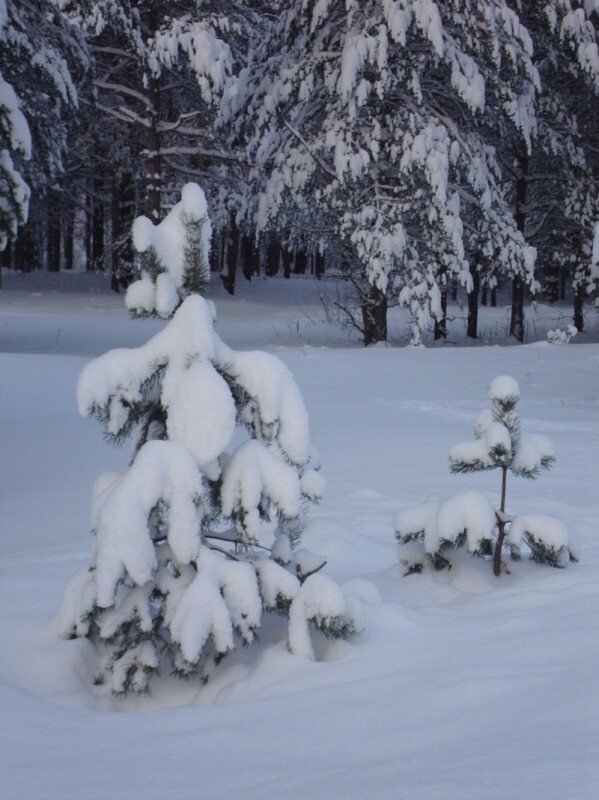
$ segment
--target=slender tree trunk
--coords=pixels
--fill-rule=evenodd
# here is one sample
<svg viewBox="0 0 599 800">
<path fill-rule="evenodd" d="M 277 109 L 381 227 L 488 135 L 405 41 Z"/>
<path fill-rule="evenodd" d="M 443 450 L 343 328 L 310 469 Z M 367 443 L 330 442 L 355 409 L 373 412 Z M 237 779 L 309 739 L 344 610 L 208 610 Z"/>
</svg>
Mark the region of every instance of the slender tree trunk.
<svg viewBox="0 0 599 800">
<path fill-rule="evenodd" d="M 370 287 L 368 295 L 364 297 L 362 305 L 362 312 L 364 344 L 366 346 L 383 342 L 387 340 L 387 297 L 381 291 L 374 287 Z"/>
<path fill-rule="evenodd" d="M 293 259 L 293 255 L 292 251 L 283 246 L 281 255 L 282 255 L 283 269 L 284 279 L 290 279 L 291 270 Z"/>
<path fill-rule="evenodd" d="M 470 264 L 470 272 L 472 279 L 472 290 L 468 294 L 468 307 L 467 336 L 476 340 L 478 333 L 478 298 L 480 286 L 480 272 L 474 264 Z"/>
<path fill-rule="evenodd" d="M 325 257 L 323 252 L 322 254 L 318 248 L 315 254 L 314 266 L 315 264 L 315 274 L 317 279 L 321 279 L 324 274 L 325 270 Z"/>
<path fill-rule="evenodd" d="M 270 235 L 268 242 L 266 256 L 266 262 L 265 271 L 267 276 L 272 277 L 278 275 L 280 260 L 280 247 L 278 242 L 274 235 Z"/>
<path fill-rule="evenodd" d="M 573 322 L 578 331 L 581 332 L 584 330 L 584 301 L 585 293 L 583 285 L 574 287 L 573 302 Z M 584 255 L 580 252 L 581 248 L 581 239 L 578 233 L 575 231 L 572 241 L 572 249 L 576 259 L 582 259 Z M 576 273 L 576 262 L 573 265 L 573 272 Z"/>
<path fill-rule="evenodd" d="M 104 207 L 101 199 L 95 199 L 93 209 L 92 249 L 91 259 L 92 263 L 92 269 L 97 270 L 103 270 L 104 264 Z M 103 188 L 101 181 L 95 181 L 95 188 L 96 195 L 100 195 Z"/>
<path fill-rule="evenodd" d="M 254 260 L 256 257 L 256 251 L 254 245 L 253 237 L 244 234 L 241 241 L 241 252 L 242 272 L 247 281 L 251 280 L 254 268 Z"/>
<path fill-rule="evenodd" d="M 111 290 L 117 293 L 120 293 L 119 268 L 119 258 L 118 245 L 121 234 L 121 223 L 122 219 L 121 210 L 121 182 L 117 171 L 113 171 L 112 180 L 111 217 L 111 225 L 112 229 L 111 234 L 110 263 Z"/>
<path fill-rule="evenodd" d="M 481 305 L 483 306 L 487 306 L 488 304 L 488 288 L 486 283 L 482 285 L 481 290 Z"/>
<path fill-rule="evenodd" d="M 47 196 L 47 212 L 48 216 L 47 239 L 47 268 L 49 272 L 59 272 L 61 264 L 61 230 L 60 195 L 55 189 L 49 189 Z"/>
<path fill-rule="evenodd" d="M 512 284 L 512 297 L 510 327 L 509 334 L 520 342 L 524 342 L 524 284 L 520 276 L 514 276 Z M 519 158 L 520 176 L 516 183 L 516 211 L 514 216 L 518 228 L 524 235 L 526 216 L 525 207 L 527 196 L 527 185 L 528 157 L 524 152 Z"/>
<path fill-rule="evenodd" d="M 148 96 L 151 108 L 149 112 L 150 126 L 148 130 L 148 151 L 146 186 L 146 214 L 154 222 L 159 222 L 161 214 L 161 193 L 162 171 L 162 159 L 160 155 L 161 140 L 158 128 L 160 108 L 160 98 L 158 79 L 150 75 L 148 79 Z M 149 27 L 152 33 L 158 29 L 159 24 L 156 9 L 151 9 L 149 17 Z"/>
<path fill-rule="evenodd" d="M 31 222 L 20 228 L 18 238 L 12 244 L 12 268 L 26 273 L 31 272 L 36 263 L 36 251 L 33 226 Z"/>
<path fill-rule="evenodd" d="M 456 281 L 452 281 L 451 292 L 451 298 L 453 302 L 457 301 L 458 285 Z"/>
<path fill-rule="evenodd" d="M 510 335 L 520 342 L 524 342 L 524 286 L 521 277 L 514 277 L 512 283 L 512 298 L 510 328 Z"/>
<path fill-rule="evenodd" d="M 75 208 L 73 202 L 68 202 L 65 214 L 64 239 L 64 245 L 65 267 L 66 270 L 72 270 L 74 266 L 74 236 Z"/>
<path fill-rule="evenodd" d="M 229 232 L 226 262 L 226 268 L 222 276 L 223 286 L 230 295 L 234 295 L 239 246 L 239 231 L 236 222 L 235 215 L 231 215 L 231 224 Z"/>
<path fill-rule="evenodd" d="M 308 262 L 308 256 L 306 250 L 301 248 L 296 251 L 294 270 L 294 274 L 305 274 Z"/>
<path fill-rule="evenodd" d="M 504 517 L 505 511 L 507 473 L 507 466 L 502 467 L 502 485 L 501 494 L 500 513 L 497 517 L 498 531 L 498 535 L 494 553 L 493 566 L 494 575 L 499 576 L 501 571 L 501 561 L 502 549 L 505 536 L 505 519 Z"/>
<path fill-rule="evenodd" d="M 581 332 L 584 330 L 584 299 L 585 293 L 583 287 L 577 287 L 574 292 L 574 297 L 573 308 L 574 306 L 573 322 L 578 331 Z"/>
<path fill-rule="evenodd" d="M 434 340 L 447 339 L 447 312 L 448 292 L 447 288 L 444 288 L 441 293 L 441 306 L 442 316 L 440 320 L 435 319 L 434 324 Z"/>
<path fill-rule="evenodd" d="M 85 220 L 85 244 L 86 266 L 86 271 L 92 271 L 93 269 L 92 251 L 93 225 L 93 198 L 91 194 L 87 192 L 87 208 Z"/>
<path fill-rule="evenodd" d="M 493 307 L 497 307 L 497 287 L 493 286 L 490 292 L 490 306 Z"/>
</svg>

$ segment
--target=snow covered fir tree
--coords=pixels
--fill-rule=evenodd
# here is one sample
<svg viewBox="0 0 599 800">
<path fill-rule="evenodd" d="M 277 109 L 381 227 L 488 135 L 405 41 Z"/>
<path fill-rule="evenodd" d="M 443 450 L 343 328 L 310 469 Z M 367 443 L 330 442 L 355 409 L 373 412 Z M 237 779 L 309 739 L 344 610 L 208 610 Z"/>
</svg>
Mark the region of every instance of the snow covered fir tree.
<svg viewBox="0 0 599 800">
<path fill-rule="evenodd" d="M 520 560 L 524 548 L 534 562 L 555 567 L 563 567 L 576 558 L 567 528 L 559 519 L 545 514 L 528 514 L 512 517 L 506 512 L 507 474 L 535 480 L 543 470 L 549 470 L 555 462 L 554 447 L 545 435 L 522 434 L 518 406 L 520 395 L 518 383 L 511 376 L 501 375 L 491 382 L 489 394 L 492 407 L 481 412 L 475 424 L 473 440 L 456 444 L 450 451 L 450 470 L 455 473 L 470 473 L 489 470 L 499 470 L 501 474 L 500 506 L 495 509 L 484 492 L 468 487 L 459 488 L 450 498 L 432 496 L 419 505 L 402 509 L 395 514 L 394 525 L 399 547 L 399 559 L 407 574 L 421 572 L 426 561 L 438 570 L 452 567 L 448 557 L 451 550 L 465 546 L 471 555 L 492 560 L 494 575 L 500 575 L 506 548 L 513 560 Z"/>
<path fill-rule="evenodd" d="M 94 485 L 92 505 L 93 554 L 91 566 L 75 574 L 67 586 L 60 613 L 61 632 L 68 637 L 88 637 L 97 648 L 99 663 L 95 681 L 117 694 L 146 691 L 156 672 L 207 680 L 216 664 L 239 645 L 256 643 L 264 614 L 271 612 L 288 616 L 288 645 L 291 652 L 313 659 L 311 628 L 329 637 L 350 637 L 359 629 L 356 601 L 345 597 L 336 583 L 320 572 L 326 560 L 300 546 L 304 513 L 323 493 L 324 481 L 310 445 L 308 416 L 300 391 L 286 365 L 266 352 L 235 352 L 214 331 L 215 311 L 213 304 L 194 291 L 209 255 L 209 221 L 201 187 L 188 184 L 168 217 L 157 226 L 143 218 L 134 224 L 135 246 L 162 266 L 155 273 L 147 272 L 130 288 L 129 307 L 166 317 L 175 312 L 165 327 L 140 348 L 112 350 L 88 364 L 79 377 L 77 392 L 80 414 L 100 419 L 111 442 L 133 441 L 133 457 L 126 473 L 104 472 Z M 189 273 L 189 264 L 199 265 L 199 272 Z M 197 235 L 189 237 L 190 223 Z"/>
</svg>

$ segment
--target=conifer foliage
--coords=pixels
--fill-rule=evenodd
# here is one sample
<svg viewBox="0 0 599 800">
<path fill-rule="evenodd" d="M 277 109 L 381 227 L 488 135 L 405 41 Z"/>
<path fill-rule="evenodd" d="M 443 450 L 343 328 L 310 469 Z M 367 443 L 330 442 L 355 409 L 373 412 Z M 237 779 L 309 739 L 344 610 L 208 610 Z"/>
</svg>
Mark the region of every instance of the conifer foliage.
<svg viewBox="0 0 599 800">
<path fill-rule="evenodd" d="M 210 278 L 209 256 L 212 230 L 204 192 L 197 183 L 188 183 L 183 187 L 180 200 L 170 211 L 164 220 L 156 226 L 147 216 L 140 216 L 135 220 L 133 228 L 133 245 L 141 257 L 142 266 L 140 278 L 129 286 L 125 302 L 135 317 L 149 316 L 170 317 L 184 297 L 194 293 L 205 295 Z"/>
<path fill-rule="evenodd" d="M 214 305 L 193 291 L 189 270 L 204 263 L 196 248 L 198 239 L 187 235 L 190 217 L 200 224 L 202 248 L 209 242 L 209 220 L 204 206 L 198 215 L 201 188 L 186 186 L 181 201 L 159 227 L 138 219 L 135 232 L 136 247 L 164 257 L 165 270 L 142 278 L 159 314 L 167 316 L 166 306 L 161 306 L 161 279 L 168 279 L 176 289 L 176 311 L 166 326 L 142 347 L 110 351 L 87 365 L 78 380 L 78 404 L 81 415 L 98 417 L 111 441 L 133 440 L 133 459 L 126 473 L 102 473 L 94 486 L 91 519 L 94 541 L 92 565 L 76 574 L 67 586 L 60 615 L 62 633 L 68 637 L 87 636 L 97 647 L 100 659 L 96 680 L 117 694 L 146 691 L 152 676 L 159 670 L 207 679 L 214 665 L 238 645 L 255 643 L 265 611 L 289 615 L 289 647 L 292 652 L 313 658 L 310 627 L 332 637 L 348 637 L 358 630 L 355 610 L 334 582 L 319 572 L 326 561 L 298 545 L 304 512 L 323 492 L 324 480 L 311 453 L 307 412 L 300 392 L 286 365 L 265 352 L 235 352 L 225 345 L 214 330 Z M 190 247 L 199 258 L 189 258 Z M 240 442 L 239 430 L 247 432 Z"/>
<path fill-rule="evenodd" d="M 430 497 L 421 505 L 400 510 L 396 515 L 394 525 L 400 548 L 400 560 L 406 569 L 406 574 L 423 571 L 423 555 L 437 569 L 451 568 L 447 552 L 465 545 L 471 555 L 492 558 L 494 575 L 500 575 L 504 548 L 509 548 L 512 560 L 520 560 L 523 544 L 535 562 L 561 568 L 571 560 L 576 560 L 566 528 L 560 520 L 546 515 L 524 515 L 513 518 L 506 513 L 507 472 L 533 480 L 553 466 L 556 457 L 552 443 L 546 436 L 521 433 L 519 408 L 520 390 L 514 378 L 505 375 L 496 377 L 490 384 L 491 408 L 481 412 L 475 424 L 473 440 L 456 444 L 450 451 L 450 470 L 456 474 L 498 469 L 502 472 L 500 506 L 495 510 L 484 493 L 464 486 L 449 498 Z M 413 549 L 413 542 L 424 544 L 424 555 L 420 548 Z"/>
</svg>

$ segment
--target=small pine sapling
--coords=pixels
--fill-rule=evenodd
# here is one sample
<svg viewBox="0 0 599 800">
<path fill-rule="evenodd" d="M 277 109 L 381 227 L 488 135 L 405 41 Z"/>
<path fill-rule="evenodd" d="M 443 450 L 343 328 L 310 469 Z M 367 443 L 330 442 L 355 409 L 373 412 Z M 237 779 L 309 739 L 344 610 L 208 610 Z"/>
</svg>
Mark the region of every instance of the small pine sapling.
<svg viewBox="0 0 599 800">
<path fill-rule="evenodd" d="M 513 519 L 506 512 L 507 473 L 534 480 L 544 470 L 550 469 L 556 460 L 553 445 L 547 437 L 540 435 L 525 435 L 521 433 L 518 406 L 520 394 L 517 382 L 511 376 L 499 376 L 491 382 L 489 395 L 492 407 L 479 415 L 474 429 L 475 439 L 455 445 L 450 452 L 450 470 L 455 473 L 469 473 L 497 469 L 501 471 L 500 507 L 495 510 L 482 491 L 462 487 L 450 498 L 430 498 L 419 506 L 403 509 L 396 513 L 394 524 L 400 547 L 400 559 L 405 568 L 405 574 L 422 571 L 423 563 L 412 543 L 424 543 L 424 552 L 436 570 L 451 567 L 447 554 L 450 549 L 466 545 L 470 555 L 492 558 L 494 575 L 500 575 L 504 545 L 509 545 L 512 559 L 519 560 L 523 541 L 528 547 L 533 561 L 550 566 L 563 567 L 570 560 L 576 560 L 567 530 L 561 521 L 546 515 L 525 515 Z"/>
<path fill-rule="evenodd" d="M 332 637 L 349 637 L 359 629 L 358 610 L 331 579 L 320 572 L 326 560 L 299 546 L 305 511 L 323 494 L 324 482 L 310 445 L 308 415 L 300 392 L 288 368 L 271 353 L 237 352 L 226 346 L 214 329 L 214 305 L 198 294 L 190 293 L 178 306 L 168 324 L 141 348 L 112 350 L 84 367 L 77 385 L 79 413 L 99 418 L 112 442 L 133 441 L 133 459 L 125 473 L 104 472 L 94 485 L 91 516 L 94 544 L 91 565 L 76 574 L 66 587 L 60 614 L 60 629 L 66 637 L 87 637 L 95 644 L 99 659 L 96 681 L 116 694 L 146 691 L 154 674 L 167 670 L 180 677 L 196 675 L 206 681 L 215 665 L 238 645 L 255 643 L 264 613 L 273 612 L 289 617 L 288 646 L 292 652 L 313 658 L 310 628 Z M 186 274 L 182 263 L 169 265 L 170 274 Z M 207 227 L 197 227 L 194 233 L 203 238 Z M 198 257 L 194 262 L 200 270 L 204 262 Z"/>
</svg>

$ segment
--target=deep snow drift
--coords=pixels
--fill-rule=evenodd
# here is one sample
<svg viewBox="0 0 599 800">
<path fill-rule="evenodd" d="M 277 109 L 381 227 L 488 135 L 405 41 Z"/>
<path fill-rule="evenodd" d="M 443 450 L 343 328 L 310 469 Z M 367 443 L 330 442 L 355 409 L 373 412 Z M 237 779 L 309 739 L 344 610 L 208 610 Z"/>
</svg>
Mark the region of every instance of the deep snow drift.
<svg viewBox="0 0 599 800">
<path fill-rule="evenodd" d="M 264 294 L 229 300 L 217 289 L 218 332 L 236 348 L 269 347 L 291 368 L 304 395 L 328 484 L 323 504 L 314 512 L 303 544 L 331 559 L 325 571 L 364 601 L 366 632 L 351 642 L 319 643 L 316 663 L 286 652 L 284 627 L 274 622 L 262 635 L 263 646 L 226 658 L 217 677 L 204 687 L 162 680 L 150 696 L 117 703 L 90 690 L 89 643 L 59 639 L 56 616 L 65 581 L 89 557 L 89 494 L 98 471 L 124 468 L 129 451 L 105 446 L 98 425 L 78 417 L 75 398 L 75 380 L 86 361 L 113 346 L 138 346 L 164 324 L 158 321 L 130 321 L 120 307 L 123 300 L 98 293 L 83 309 L 79 294 L 27 298 L 27 293 L 0 292 L 0 389 L 1 465 L 0 680 L 2 727 L 0 799 L 43 800 L 197 798 L 209 800 L 306 800 L 310 798 L 444 800 L 592 800 L 599 794 L 599 767 L 596 756 L 599 727 L 599 502 L 599 347 L 578 336 L 571 344 L 437 349 L 309 347 L 290 332 L 298 298 L 284 307 L 260 300 L 275 290 L 264 283 Z M 557 465 L 538 482 L 512 480 L 508 486 L 508 510 L 513 514 L 552 514 L 562 519 L 577 536 L 581 561 L 562 571 L 520 562 L 501 580 L 464 553 L 450 572 L 401 577 L 392 522 L 396 509 L 416 504 L 432 492 L 450 496 L 462 484 L 483 490 L 496 503 L 499 488 L 496 472 L 462 477 L 449 474 L 447 455 L 452 444 L 471 435 L 472 420 L 485 407 L 488 381 L 502 372 L 515 376 L 522 390 L 521 412 L 527 433 L 549 435 L 556 446 Z"/>
</svg>

